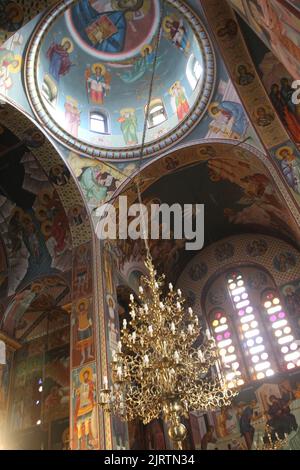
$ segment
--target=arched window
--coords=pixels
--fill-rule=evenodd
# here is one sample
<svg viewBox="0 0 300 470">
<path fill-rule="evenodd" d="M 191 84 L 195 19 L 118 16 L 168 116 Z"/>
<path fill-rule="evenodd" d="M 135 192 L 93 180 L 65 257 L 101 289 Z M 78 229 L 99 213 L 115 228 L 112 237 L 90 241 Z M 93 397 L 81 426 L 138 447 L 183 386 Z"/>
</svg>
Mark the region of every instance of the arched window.
<svg viewBox="0 0 300 470">
<path fill-rule="evenodd" d="M 148 120 L 148 128 L 151 128 L 156 126 L 162 123 L 167 120 L 167 114 L 162 100 L 160 99 L 156 99 L 152 100 L 149 107 Z M 147 108 L 146 106 L 145 111 L 146 113 Z"/>
<path fill-rule="evenodd" d="M 240 385 L 247 382 L 259 380 L 272 376 L 276 373 L 300 367 L 300 352 L 287 314 L 284 310 L 276 287 L 272 278 L 263 270 L 252 267 L 241 267 L 241 268 L 224 273 L 212 282 L 205 298 L 205 306 L 208 316 L 208 320 L 219 350 L 224 367 L 229 367 L 226 380 L 230 381 L 235 370 Z"/>
<path fill-rule="evenodd" d="M 285 367 L 290 370 L 295 368 L 296 366 L 300 366 L 300 353 L 293 334 L 288 317 L 281 304 L 281 302 L 275 290 L 270 290 L 263 293 L 262 298 L 262 302 L 271 327 L 274 340 L 274 346 L 281 363 L 281 366 Z"/>
<path fill-rule="evenodd" d="M 200 63 L 192 53 L 187 63 L 186 71 L 186 75 L 192 90 L 195 90 L 197 84 L 201 77 L 203 73 L 203 69 Z"/>
<path fill-rule="evenodd" d="M 90 130 L 97 133 L 102 134 L 107 134 L 109 133 L 108 120 L 106 113 L 97 111 L 92 111 L 90 114 Z"/>
</svg>

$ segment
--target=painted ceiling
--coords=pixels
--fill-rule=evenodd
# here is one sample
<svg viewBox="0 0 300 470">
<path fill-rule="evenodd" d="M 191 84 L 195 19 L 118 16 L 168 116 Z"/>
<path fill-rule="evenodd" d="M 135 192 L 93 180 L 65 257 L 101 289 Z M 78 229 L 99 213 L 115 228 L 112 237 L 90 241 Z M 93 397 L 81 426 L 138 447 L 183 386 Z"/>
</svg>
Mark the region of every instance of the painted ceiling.
<svg viewBox="0 0 300 470">
<path fill-rule="evenodd" d="M 206 31 L 197 16 L 182 1 L 138 0 L 123 1 L 119 0 L 81 0 L 77 2 L 68 0 L 53 9 L 51 14 L 38 25 L 30 45 L 25 66 L 25 80 L 29 99 L 34 112 L 40 121 L 47 127 L 48 131 L 68 147 L 87 155 L 106 157 L 111 159 L 138 158 L 143 136 L 152 72 L 155 67 L 145 140 L 145 157 L 170 146 L 189 132 L 199 120 L 207 107 L 214 87 L 215 65 L 214 55 Z M 160 23 L 163 29 L 157 44 Z"/>
<path fill-rule="evenodd" d="M 34 128 L 28 129 L 21 140 L 6 128 L 1 127 L 0 166 L 0 230 L 5 246 L 8 265 L 7 269 L 0 264 L 0 269 L 4 271 L 3 278 L 1 282 L 7 288 L 5 301 L 18 290 L 23 288 L 40 276 L 52 275 L 71 270 L 71 238 L 69 228 L 68 219 L 57 193 L 41 167 L 31 152 L 30 148 L 38 148 L 43 142 L 43 135 Z"/>
<path fill-rule="evenodd" d="M 205 204 L 205 247 L 231 235 L 247 233 L 258 233 L 275 236 L 299 246 L 300 235 L 299 230 L 289 213 L 283 198 L 279 193 L 272 177 L 266 167 L 250 147 L 241 148 L 226 144 L 216 143 L 194 146 L 176 151 L 169 156 L 161 159 L 144 170 L 142 174 L 143 188 L 143 201 L 147 204 L 153 203 L 182 204 Z M 174 240 L 150 240 L 150 248 L 155 262 L 159 269 L 175 280 L 189 260 L 195 255 L 195 251 L 185 251 L 185 240 Z M 145 247 L 142 240 L 132 241 L 119 241 L 117 253 L 120 272 L 129 272 L 128 264 L 142 262 L 145 256 Z M 129 200 L 135 197 L 136 189 L 133 184 L 128 189 Z"/>
</svg>

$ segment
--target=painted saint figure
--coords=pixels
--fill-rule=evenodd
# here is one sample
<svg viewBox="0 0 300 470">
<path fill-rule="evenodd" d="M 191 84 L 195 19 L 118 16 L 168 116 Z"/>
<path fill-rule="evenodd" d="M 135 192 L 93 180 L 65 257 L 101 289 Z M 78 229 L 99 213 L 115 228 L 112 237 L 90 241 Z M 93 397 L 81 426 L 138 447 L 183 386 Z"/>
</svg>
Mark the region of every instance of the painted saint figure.
<svg viewBox="0 0 300 470">
<path fill-rule="evenodd" d="M 123 134 L 124 140 L 127 145 L 135 145 L 138 143 L 137 130 L 137 117 L 136 119 L 135 109 L 131 108 L 128 108 L 120 110 L 120 115 L 121 115 L 118 121 L 121 125 L 121 129 Z"/>
<path fill-rule="evenodd" d="M 128 27 L 127 14 L 136 12 L 143 7 L 144 0 L 114 0 L 106 4 L 103 2 L 99 2 L 91 0 L 83 0 L 75 5 L 73 9 L 73 19 L 76 29 L 81 32 L 82 38 L 95 49 L 107 53 L 113 54 L 122 52 L 124 50 Z"/>
<path fill-rule="evenodd" d="M 94 357 L 91 351 L 93 339 L 92 336 L 92 321 L 89 315 L 89 299 L 83 299 L 78 302 L 77 307 L 77 320 L 76 318 L 77 325 L 77 329 L 76 348 L 80 350 L 81 354 L 81 365 L 86 361 Z"/>
<path fill-rule="evenodd" d="M 175 46 L 183 52 L 187 53 L 190 48 L 190 42 L 188 38 L 187 32 L 182 19 L 178 19 L 168 16 L 164 18 L 163 25 L 164 30 L 168 34 L 172 41 Z"/>
<path fill-rule="evenodd" d="M 4 48 L 0 48 L 0 94 L 6 96 L 8 90 L 12 87 L 13 83 L 10 73 L 16 73 L 19 69 L 21 62 L 21 57 L 17 56 L 10 50 Z"/>
<path fill-rule="evenodd" d="M 74 99 L 72 97 L 68 97 L 66 98 L 65 107 L 65 119 L 66 129 L 73 137 L 78 138 L 78 132 L 81 120 L 80 119 L 80 112 L 78 108 L 78 102 Z"/>
<path fill-rule="evenodd" d="M 91 103 L 98 105 L 102 105 L 104 101 L 104 97 L 110 89 L 109 78 L 108 74 L 106 73 L 106 69 L 104 65 L 100 64 L 94 64 L 91 69 L 87 68 L 85 75 L 86 80 L 87 92 Z"/>
<path fill-rule="evenodd" d="M 211 105 L 209 110 L 211 115 L 214 119 L 209 126 L 212 131 L 216 134 L 221 133 L 223 136 L 228 137 L 235 139 L 241 139 L 245 134 L 248 126 L 248 122 L 243 109 L 242 104 L 230 101 L 224 101 L 221 103 L 214 103 Z"/>
<path fill-rule="evenodd" d="M 74 47 L 70 39 L 64 38 L 61 42 L 61 44 L 55 43 L 51 44 L 47 52 L 47 57 L 50 61 L 49 70 L 49 74 L 55 79 L 58 84 L 60 77 L 66 75 L 70 70 L 73 64 L 70 59 L 70 55 L 73 51 Z"/>
<path fill-rule="evenodd" d="M 155 55 L 153 49 L 151 45 L 144 45 L 141 51 L 141 56 L 133 65 L 131 69 L 125 72 L 118 74 L 121 80 L 126 83 L 133 83 L 143 77 L 147 72 L 151 72 L 153 67 L 154 59 Z M 156 67 L 157 69 L 162 62 L 162 56 L 156 57 Z"/>
<path fill-rule="evenodd" d="M 280 161 L 280 165 L 282 169 L 284 175 L 287 182 L 292 189 L 300 195 L 300 164 L 291 147 L 281 147 L 276 154 L 277 159 Z"/>
<path fill-rule="evenodd" d="M 80 371 L 79 381 L 80 379 L 80 386 L 76 390 L 74 425 L 74 431 L 78 441 L 77 448 L 81 450 L 94 449 L 93 443 L 94 439 L 93 436 L 92 417 L 95 404 L 95 384 L 93 380 L 93 375 L 92 370 L 89 366 Z"/>
<path fill-rule="evenodd" d="M 277 83 L 272 84 L 270 98 L 284 125 L 285 125 L 290 132 L 296 143 L 300 142 L 300 121 L 297 120 L 295 108 L 297 107 L 292 103 L 291 97 L 294 91 L 289 85 L 288 80 L 287 83 L 283 80 L 281 90 Z"/>
<path fill-rule="evenodd" d="M 169 91 L 170 95 L 174 98 L 175 102 L 178 120 L 179 121 L 183 121 L 184 117 L 188 115 L 190 109 L 184 90 L 179 81 L 176 81 L 172 86 Z"/>
</svg>

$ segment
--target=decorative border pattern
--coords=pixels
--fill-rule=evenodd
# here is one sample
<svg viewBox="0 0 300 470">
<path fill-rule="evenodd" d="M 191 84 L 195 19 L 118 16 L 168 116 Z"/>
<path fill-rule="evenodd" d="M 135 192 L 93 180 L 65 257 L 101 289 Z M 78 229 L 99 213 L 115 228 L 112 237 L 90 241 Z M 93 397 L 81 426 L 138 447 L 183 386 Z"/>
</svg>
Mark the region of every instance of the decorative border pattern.
<svg viewBox="0 0 300 470">
<path fill-rule="evenodd" d="M 94 146 L 74 138 L 55 122 L 49 114 L 44 105 L 38 87 L 36 72 L 39 53 L 44 36 L 58 16 L 63 14 L 76 0 L 65 0 L 52 8 L 46 18 L 42 19 L 37 27 L 29 44 L 25 59 L 24 83 L 30 104 L 35 116 L 42 125 L 47 129 L 48 133 L 68 148 L 82 155 L 114 161 L 135 160 L 140 158 L 140 146 L 136 147 L 113 150 Z M 189 23 L 195 34 L 203 51 L 206 74 L 205 80 L 201 92 L 190 113 L 178 126 L 160 139 L 145 145 L 143 157 L 148 158 L 169 148 L 182 139 L 194 129 L 203 116 L 211 100 L 215 86 L 216 74 L 216 60 L 212 45 L 207 32 L 200 19 L 190 8 L 180 0 L 166 0 L 169 4 L 178 9 Z"/>
</svg>

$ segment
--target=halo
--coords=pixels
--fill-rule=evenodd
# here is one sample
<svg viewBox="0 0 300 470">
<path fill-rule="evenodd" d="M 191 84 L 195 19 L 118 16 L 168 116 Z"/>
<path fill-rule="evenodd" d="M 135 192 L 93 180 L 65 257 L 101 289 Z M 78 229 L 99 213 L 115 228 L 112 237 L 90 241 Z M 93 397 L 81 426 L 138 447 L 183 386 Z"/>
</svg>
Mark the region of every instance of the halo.
<svg viewBox="0 0 300 470">
<path fill-rule="evenodd" d="M 254 115 L 257 118 L 259 118 L 258 111 L 259 109 L 263 108 L 265 112 L 270 114 L 273 115 L 274 115 L 273 111 L 271 107 L 267 105 L 259 105 L 261 106 L 257 106 L 255 110 Z"/>
<path fill-rule="evenodd" d="M 103 64 L 99 63 L 96 63 L 92 65 L 92 71 L 95 75 L 96 71 L 96 68 L 100 68 L 102 76 L 103 75 L 106 73 L 106 68 Z"/>
<path fill-rule="evenodd" d="M 15 3 L 9 3 L 6 7 L 5 13 L 9 16 L 9 14 L 13 11 L 15 12 L 17 9 L 17 15 L 14 16 L 15 22 L 14 20 L 14 24 L 17 23 L 23 22 L 24 17 L 23 13 L 23 9 L 18 4 L 14 2 Z"/>
<path fill-rule="evenodd" d="M 48 196 L 51 200 L 53 196 L 53 190 L 44 190 L 39 196 L 39 200 L 44 204 L 45 200 L 44 202 L 45 196 Z"/>
<path fill-rule="evenodd" d="M 74 48 L 73 42 L 68 37 L 64 37 L 66 38 L 63 38 L 61 42 L 61 46 L 64 46 L 66 42 L 69 42 L 70 44 L 70 46 L 68 50 L 67 51 L 69 54 L 73 52 Z"/>
<path fill-rule="evenodd" d="M 112 300 L 113 306 L 114 309 L 116 305 L 114 298 L 113 300 L 113 298 L 109 293 L 106 297 L 107 304 L 109 304 L 109 300 Z"/>
<path fill-rule="evenodd" d="M 14 66 L 15 65 L 10 64 L 8 67 L 8 71 L 11 73 L 18 73 L 20 71 L 22 62 L 22 56 L 20 55 L 14 55 L 14 61 L 18 62 L 18 64 Z"/>
<path fill-rule="evenodd" d="M 173 94 L 173 90 L 175 86 L 179 87 L 181 86 L 179 81 L 177 81 L 179 80 L 175 81 L 172 85 L 169 90 L 169 94 L 171 95 Z"/>
<path fill-rule="evenodd" d="M 79 305 L 84 304 L 85 308 L 89 308 L 88 307 L 89 302 L 88 299 L 82 299 L 78 301 L 76 307 L 77 311 L 79 307 Z"/>
<path fill-rule="evenodd" d="M 48 220 L 47 220 L 42 223 L 41 230 L 43 234 L 43 235 L 47 237 L 51 235 L 52 231 L 52 223 Z"/>
<path fill-rule="evenodd" d="M 45 207 L 46 206 L 38 205 L 36 209 L 35 210 L 35 214 L 38 221 L 42 222 L 47 220 L 47 213 Z"/>
<path fill-rule="evenodd" d="M 141 49 L 141 54 L 144 58 L 145 54 L 145 52 L 148 48 L 150 51 L 150 55 L 153 51 L 153 49 L 152 45 L 148 44 L 145 44 Z"/>
<path fill-rule="evenodd" d="M 208 111 L 211 117 L 214 118 L 220 115 L 220 111 L 217 112 L 219 113 L 213 114 L 212 109 L 219 106 L 219 103 L 218 102 L 214 102 L 212 103 L 211 103 L 208 109 Z"/>
<path fill-rule="evenodd" d="M 287 291 L 288 290 L 292 290 L 294 292 L 296 291 L 296 287 L 292 285 L 289 285 L 285 286 L 282 290 L 283 294 L 286 295 Z"/>
<path fill-rule="evenodd" d="M 281 156 L 282 151 L 287 151 L 291 156 L 293 153 L 293 152 L 292 148 L 288 146 L 283 146 L 285 147 L 280 147 L 276 152 L 276 157 L 280 160 L 282 160 L 282 154 Z"/>
<path fill-rule="evenodd" d="M 164 31 L 168 33 L 171 31 L 171 27 L 170 29 L 166 24 L 168 22 L 174 23 L 173 22 L 173 18 L 170 16 L 166 16 L 163 21 L 163 25 L 162 23 L 163 29 L 166 30 Z"/>
<path fill-rule="evenodd" d="M 83 377 L 86 372 L 88 372 L 90 377 L 88 378 L 91 378 L 93 374 L 93 372 L 91 368 L 92 367 L 85 367 L 80 371 L 79 375 L 79 379 L 82 384 L 84 380 L 84 377 Z"/>
<path fill-rule="evenodd" d="M 135 109 L 133 108 L 124 108 L 120 110 L 120 113 L 121 115 L 125 114 L 130 113 L 130 114 L 135 113 Z"/>
</svg>

